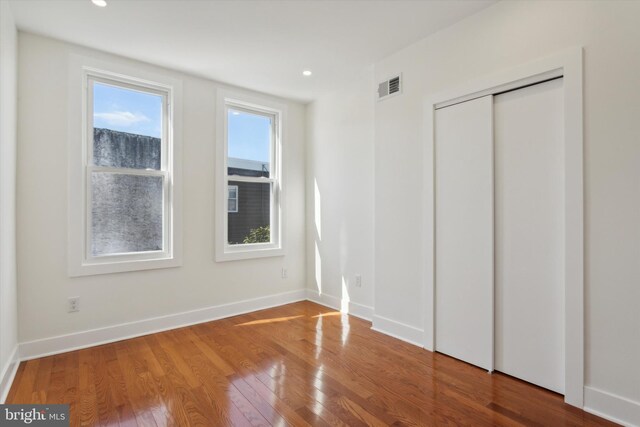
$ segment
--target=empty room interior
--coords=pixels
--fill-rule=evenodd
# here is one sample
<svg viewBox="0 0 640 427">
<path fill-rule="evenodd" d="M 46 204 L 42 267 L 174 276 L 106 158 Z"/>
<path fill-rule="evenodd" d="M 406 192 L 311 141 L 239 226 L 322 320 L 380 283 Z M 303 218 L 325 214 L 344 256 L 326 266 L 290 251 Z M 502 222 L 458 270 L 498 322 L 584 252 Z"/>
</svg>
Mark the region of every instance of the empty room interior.
<svg viewBox="0 0 640 427">
<path fill-rule="evenodd" d="M 0 425 L 63 426 L 640 426 L 640 0 L 0 0 Z"/>
</svg>

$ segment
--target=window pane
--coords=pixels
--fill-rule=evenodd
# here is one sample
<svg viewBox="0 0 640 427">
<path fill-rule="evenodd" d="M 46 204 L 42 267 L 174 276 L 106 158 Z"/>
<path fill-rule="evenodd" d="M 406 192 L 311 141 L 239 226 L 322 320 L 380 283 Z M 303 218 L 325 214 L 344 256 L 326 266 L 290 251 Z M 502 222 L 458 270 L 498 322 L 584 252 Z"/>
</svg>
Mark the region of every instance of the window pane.
<svg viewBox="0 0 640 427">
<path fill-rule="evenodd" d="M 94 172 L 91 177 L 92 193 L 92 214 L 91 221 L 92 231 L 91 252 L 93 256 L 123 253 L 163 250 L 163 176 L 143 176 Z"/>
<path fill-rule="evenodd" d="M 157 170 L 161 168 L 162 103 L 164 99 L 159 95 L 141 92 L 94 82 L 93 87 L 93 163 L 98 166 Z"/>
<path fill-rule="evenodd" d="M 271 213 L 272 183 L 229 182 L 238 186 L 237 213 L 228 214 L 228 244 L 256 243 L 270 242 L 270 221 Z"/>
<path fill-rule="evenodd" d="M 272 117 L 249 113 L 241 110 L 229 109 L 228 114 L 228 175 L 235 175 L 261 177 L 269 177 L 270 168 L 273 121 Z"/>
<path fill-rule="evenodd" d="M 228 212 L 232 212 L 234 213 L 238 211 L 237 206 L 237 201 L 235 198 L 231 199 L 232 198 L 228 199 Z"/>
</svg>

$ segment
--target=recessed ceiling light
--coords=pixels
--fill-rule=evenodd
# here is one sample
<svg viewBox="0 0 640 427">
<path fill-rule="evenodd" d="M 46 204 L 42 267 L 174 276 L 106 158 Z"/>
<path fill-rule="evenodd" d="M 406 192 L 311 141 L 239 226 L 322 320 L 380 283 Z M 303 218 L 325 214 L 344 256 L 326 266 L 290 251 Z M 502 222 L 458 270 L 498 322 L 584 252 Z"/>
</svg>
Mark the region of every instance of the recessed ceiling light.
<svg viewBox="0 0 640 427">
<path fill-rule="evenodd" d="M 107 4 L 106 0 L 91 0 L 93 4 L 99 7 L 106 7 L 107 5 Z"/>
<path fill-rule="evenodd" d="M 301 73 L 305 76 L 310 76 L 312 75 L 312 71 L 308 70 L 305 70 Z"/>
</svg>

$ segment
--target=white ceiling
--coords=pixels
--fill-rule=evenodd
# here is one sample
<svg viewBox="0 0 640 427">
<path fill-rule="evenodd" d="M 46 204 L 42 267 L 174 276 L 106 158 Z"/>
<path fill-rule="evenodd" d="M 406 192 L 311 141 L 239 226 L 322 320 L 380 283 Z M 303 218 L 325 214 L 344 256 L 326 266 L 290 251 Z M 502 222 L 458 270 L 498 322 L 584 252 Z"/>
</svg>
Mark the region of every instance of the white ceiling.
<svg viewBox="0 0 640 427">
<path fill-rule="evenodd" d="M 11 5 L 18 27 L 22 30 L 45 35 L 231 84 L 301 101 L 310 101 L 354 73 L 396 51 L 492 4 L 495 0 L 382 0 L 288 0 L 221 1 L 187 0 L 109 0 L 106 8 L 95 7 L 90 0 L 12 0 Z M 305 77 L 300 73 L 305 69 L 313 70 L 312 77 Z"/>
</svg>

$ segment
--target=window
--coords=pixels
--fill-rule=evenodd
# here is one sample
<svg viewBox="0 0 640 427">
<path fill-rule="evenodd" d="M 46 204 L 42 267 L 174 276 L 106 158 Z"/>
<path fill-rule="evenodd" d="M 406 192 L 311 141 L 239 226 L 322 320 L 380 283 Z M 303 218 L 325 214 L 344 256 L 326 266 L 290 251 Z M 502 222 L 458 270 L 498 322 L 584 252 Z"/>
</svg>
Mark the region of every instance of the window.
<svg viewBox="0 0 640 427">
<path fill-rule="evenodd" d="M 231 213 L 237 213 L 238 211 L 238 186 L 236 185 L 229 185 L 228 188 L 228 212 Z"/>
<path fill-rule="evenodd" d="M 221 261 L 266 256 L 282 255 L 282 224 L 281 141 L 282 107 L 268 102 L 255 103 L 222 95 L 220 102 L 219 128 L 223 130 L 218 141 L 218 152 L 222 161 L 218 163 L 218 178 L 221 186 L 220 193 L 226 200 L 217 200 L 217 247 L 216 260 Z"/>
<path fill-rule="evenodd" d="M 172 124 L 172 87 L 109 73 L 85 69 L 83 75 L 85 86 L 84 116 L 82 146 L 81 230 L 82 242 L 80 269 L 73 268 L 72 275 L 94 274 L 173 266 L 177 265 L 174 250 L 174 162 Z"/>
<path fill-rule="evenodd" d="M 90 76 L 88 80 L 88 92 L 90 112 L 88 119 L 87 197 L 90 203 L 87 208 L 87 259 L 135 254 L 144 254 L 148 257 L 163 256 L 169 244 L 167 231 L 169 216 L 168 202 L 169 178 L 166 159 L 167 140 L 164 124 L 166 114 L 167 94 L 144 87 L 125 85 L 121 82 Z"/>
</svg>

